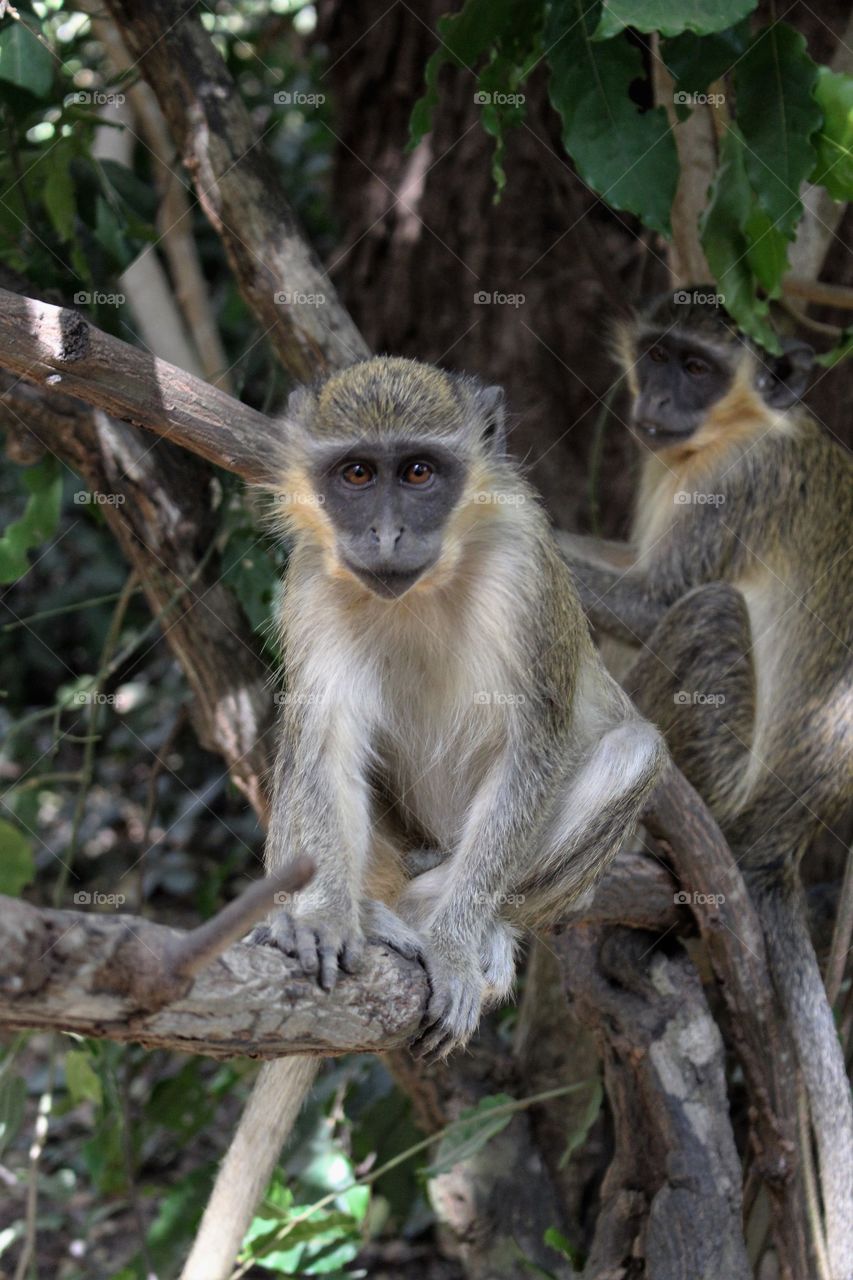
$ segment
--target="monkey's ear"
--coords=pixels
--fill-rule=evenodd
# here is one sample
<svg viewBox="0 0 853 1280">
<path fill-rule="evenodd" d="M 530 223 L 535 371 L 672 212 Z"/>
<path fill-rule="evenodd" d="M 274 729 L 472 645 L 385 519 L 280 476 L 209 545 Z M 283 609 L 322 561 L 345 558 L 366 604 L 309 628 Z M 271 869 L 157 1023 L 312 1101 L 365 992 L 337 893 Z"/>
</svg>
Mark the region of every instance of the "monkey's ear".
<svg viewBox="0 0 853 1280">
<path fill-rule="evenodd" d="M 306 385 L 298 385 L 289 394 L 283 416 L 291 425 L 306 425 L 309 419 L 310 411 L 313 406 L 315 398 L 312 388 Z"/>
<path fill-rule="evenodd" d="M 759 385 L 765 402 L 772 407 L 779 409 L 789 408 L 800 400 L 806 389 L 813 369 L 815 353 L 811 345 L 795 340 L 783 340 L 783 354 L 768 358 L 759 378 Z"/>
<path fill-rule="evenodd" d="M 478 387 L 475 396 L 475 402 L 481 426 L 481 438 L 489 453 L 502 457 L 506 452 L 507 435 L 506 426 L 506 407 L 505 394 L 501 386 Z"/>
</svg>

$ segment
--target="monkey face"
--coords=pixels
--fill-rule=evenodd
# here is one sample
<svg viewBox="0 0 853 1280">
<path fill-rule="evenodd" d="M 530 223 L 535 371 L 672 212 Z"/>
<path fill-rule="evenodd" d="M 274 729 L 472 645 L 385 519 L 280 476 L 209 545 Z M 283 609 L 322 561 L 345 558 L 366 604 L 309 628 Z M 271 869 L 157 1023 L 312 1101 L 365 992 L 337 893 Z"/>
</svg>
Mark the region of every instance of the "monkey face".
<svg viewBox="0 0 853 1280">
<path fill-rule="evenodd" d="M 710 408 L 725 395 L 732 385 L 733 374 L 718 352 L 707 346 L 675 333 L 642 334 L 639 344 L 642 350 L 635 367 L 638 390 L 633 407 L 631 421 L 632 430 L 651 448 L 663 448 L 688 438 L 702 425 Z"/>
<path fill-rule="evenodd" d="M 313 480 L 335 534 L 339 562 L 365 586 L 378 596 L 393 600 L 403 595 L 436 563 L 441 553 L 445 525 L 464 488 L 467 467 L 451 449 L 435 440 L 379 442 L 374 440 L 354 444 L 343 453 L 337 450 L 319 461 Z"/>
</svg>

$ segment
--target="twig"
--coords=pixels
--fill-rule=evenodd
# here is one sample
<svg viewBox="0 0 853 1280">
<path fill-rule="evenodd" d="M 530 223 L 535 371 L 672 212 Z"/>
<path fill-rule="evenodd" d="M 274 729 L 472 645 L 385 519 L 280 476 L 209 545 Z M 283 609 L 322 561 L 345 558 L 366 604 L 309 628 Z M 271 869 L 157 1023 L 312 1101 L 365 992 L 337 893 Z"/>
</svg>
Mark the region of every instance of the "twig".
<svg viewBox="0 0 853 1280">
<path fill-rule="evenodd" d="M 839 898 L 829 960 L 827 966 L 825 980 L 828 1001 L 832 1007 L 837 1000 L 843 982 L 847 960 L 850 953 L 853 936 L 853 848 L 848 850 L 845 862 L 845 871 Z"/>
</svg>

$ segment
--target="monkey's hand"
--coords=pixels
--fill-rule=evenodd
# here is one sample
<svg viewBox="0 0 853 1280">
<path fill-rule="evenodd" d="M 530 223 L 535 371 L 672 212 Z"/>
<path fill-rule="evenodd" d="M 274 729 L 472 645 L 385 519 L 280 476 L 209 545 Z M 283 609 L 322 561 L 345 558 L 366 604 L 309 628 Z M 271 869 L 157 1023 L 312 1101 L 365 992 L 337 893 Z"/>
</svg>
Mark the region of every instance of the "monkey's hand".
<svg viewBox="0 0 853 1280">
<path fill-rule="evenodd" d="M 423 959 L 430 983 L 431 993 L 421 1033 L 412 1046 L 413 1055 L 428 1061 L 444 1059 L 456 1048 L 465 1045 L 477 1027 L 487 987 L 483 972 L 481 955 L 476 947 L 468 947 L 457 943 L 451 944 L 428 933 L 424 939 Z"/>
<path fill-rule="evenodd" d="M 309 976 L 317 976 L 320 986 L 327 992 L 334 989 L 341 968 L 348 973 L 357 972 L 364 951 L 365 941 L 364 933 L 358 920 L 348 921 L 343 913 L 337 919 L 337 912 L 330 910 L 294 915 L 286 910 L 278 911 L 268 923 L 256 927 L 249 936 L 249 942 L 274 946 L 287 955 L 298 959 L 304 973 Z"/>
</svg>

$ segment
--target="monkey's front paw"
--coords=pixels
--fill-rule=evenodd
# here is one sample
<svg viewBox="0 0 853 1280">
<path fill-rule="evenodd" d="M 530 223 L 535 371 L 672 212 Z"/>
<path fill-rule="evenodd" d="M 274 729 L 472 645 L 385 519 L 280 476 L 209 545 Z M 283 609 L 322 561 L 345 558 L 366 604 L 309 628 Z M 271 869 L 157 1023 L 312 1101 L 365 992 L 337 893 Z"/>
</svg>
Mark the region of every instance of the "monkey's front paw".
<svg viewBox="0 0 853 1280">
<path fill-rule="evenodd" d="M 317 976 L 320 986 L 326 991 L 334 990 L 340 968 L 349 973 L 356 972 L 363 956 L 365 941 L 363 932 L 357 922 L 349 925 L 318 914 L 294 916 L 282 909 L 266 924 L 258 926 L 249 936 L 250 942 L 274 946 L 287 955 L 298 959 L 304 973 L 309 976 Z"/>
<path fill-rule="evenodd" d="M 412 1054 L 429 1062 L 446 1058 L 454 1049 L 465 1045 L 477 1027 L 486 990 L 483 973 L 476 953 L 469 955 L 465 953 L 451 955 L 427 942 L 423 956 L 431 987 L 431 994 L 424 1021 L 424 1028 L 412 1046 Z"/>
<path fill-rule="evenodd" d="M 401 919 L 394 911 L 381 901 L 367 899 L 362 908 L 362 924 L 366 936 L 372 940 L 385 944 L 408 960 L 423 960 L 424 941 L 414 928 Z"/>
</svg>

